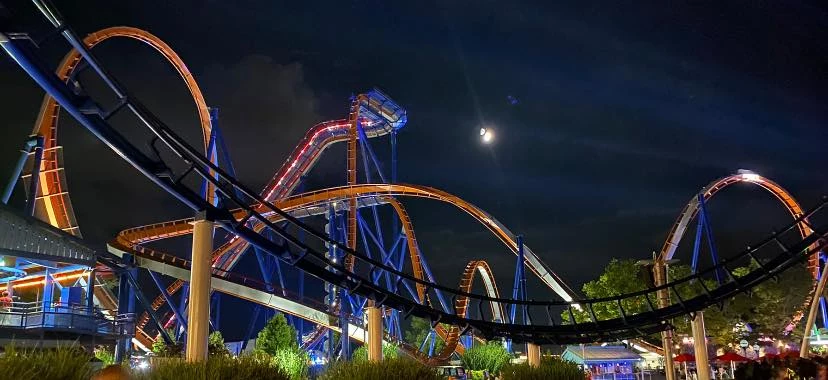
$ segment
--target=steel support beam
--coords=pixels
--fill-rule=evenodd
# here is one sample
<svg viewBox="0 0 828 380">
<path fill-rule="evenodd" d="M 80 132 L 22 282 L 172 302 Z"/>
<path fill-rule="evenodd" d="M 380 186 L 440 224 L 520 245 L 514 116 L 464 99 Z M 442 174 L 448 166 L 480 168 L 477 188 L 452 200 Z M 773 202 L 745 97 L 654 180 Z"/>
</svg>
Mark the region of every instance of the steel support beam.
<svg viewBox="0 0 828 380">
<path fill-rule="evenodd" d="M 2 203 L 7 204 L 8 203 L 27 160 L 30 152 L 37 145 L 39 138 L 42 142 L 42 136 L 32 136 L 24 143 L 24 147 L 21 150 L 21 154 L 13 170 L 8 183 L 7 184 L 2 195 Z"/>
<path fill-rule="evenodd" d="M 675 372 L 673 358 L 673 334 L 672 329 L 668 329 L 662 332 L 662 347 L 664 351 L 664 363 L 666 380 L 675 380 Z M 653 265 L 654 279 L 655 286 L 660 286 L 667 283 L 667 267 L 665 262 L 660 258 L 656 258 Z M 669 306 L 669 289 L 662 289 L 657 292 L 658 302 L 659 309 Z"/>
<path fill-rule="evenodd" d="M 366 343 L 368 354 L 368 360 L 371 361 L 378 362 L 382 360 L 382 350 L 383 328 L 382 315 L 381 308 L 377 307 L 373 301 L 369 301 L 365 309 L 365 313 L 367 321 L 367 330 L 368 336 Z"/>
<path fill-rule="evenodd" d="M 207 357 L 208 337 L 210 329 L 210 298 L 212 269 L 211 264 L 211 256 L 213 248 L 213 222 L 209 220 L 203 215 L 199 215 L 194 222 L 193 229 L 192 260 L 190 275 L 190 290 L 187 323 L 187 345 L 185 358 L 189 362 L 205 361 Z"/>
<path fill-rule="evenodd" d="M 710 380 L 710 373 L 711 371 L 708 356 L 707 344 L 703 314 L 702 310 L 695 313 L 695 318 L 691 321 L 692 332 L 694 340 L 694 347 L 698 380 Z"/>
<path fill-rule="evenodd" d="M 826 284 L 826 280 L 828 280 L 828 260 L 819 274 L 819 280 L 810 303 L 809 313 L 804 327 L 804 331 L 800 349 L 800 357 L 807 357 L 809 350 L 811 331 L 816 319 L 817 313 L 819 306 L 819 301 L 820 295 L 824 292 Z"/>
<path fill-rule="evenodd" d="M 540 365 L 541 354 L 540 351 L 540 346 L 536 344 L 531 343 L 527 343 L 527 361 L 530 367 L 539 367 Z"/>
<path fill-rule="evenodd" d="M 35 207 L 39 186 L 41 165 L 42 161 L 44 144 L 44 137 L 39 135 L 35 137 L 36 142 L 34 148 L 34 155 L 31 178 L 25 212 L 27 215 L 34 216 Z"/>
<path fill-rule="evenodd" d="M 119 274 L 118 297 L 118 315 L 128 315 L 134 313 L 134 301 L 132 301 L 134 294 L 132 290 L 132 285 L 129 279 L 129 267 L 133 262 L 134 256 L 125 254 L 122 258 L 122 262 L 128 267 Z M 131 336 L 125 336 L 117 341 L 115 349 L 115 362 L 122 362 L 130 357 L 131 345 Z"/>
</svg>

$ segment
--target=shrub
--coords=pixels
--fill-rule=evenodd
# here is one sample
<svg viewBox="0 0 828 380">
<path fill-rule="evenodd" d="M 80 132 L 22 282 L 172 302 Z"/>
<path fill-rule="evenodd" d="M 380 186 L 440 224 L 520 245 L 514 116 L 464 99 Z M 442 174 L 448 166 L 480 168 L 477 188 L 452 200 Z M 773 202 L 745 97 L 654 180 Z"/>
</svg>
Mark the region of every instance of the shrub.
<svg viewBox="0 0 828 380">
<path fill-rule="evenodd" d="M 467 372 L 467 376 L 469 380 L 483 380 L 485 371 L 481 370 L 470 370 L 468 371 Z"/>
<path fill-rule="evenodd" d="M 480 371 L 487 370 L 491 374 L 497 374 L 504 365 L 508 363 L 511 358 L 511 354 L 498 342 L 492 342 L 482 345 L 478 345 L 468 349 L 465 352 L 461 357 L 464 367 L 470 370 Z"/>
<path fill-rule="evenodd" d="M 555 358 L 543 358 L 539 367 L 532 367 L 525 363 L 520 365 L 510 364 L 505 365 L 501 371 L 501 378 L 504 380 L 543 380 L 547 379 L 566 380 L 582 380 L 585 376 L 583 371 L 574 363 Z"/>
<path fill-rule="evenodd" d="M 332 365 L 318 378 L 321 380 L 337 380 L 341 379 L 358 380 L 390 379 L 399 380 L 437 380 L 438 378 L 434 369 L 420 363 L 407 358 L 397 358 L 376 362 L 362 361 L 340 362 Z"/>
<path fill-rule="evenodd" d="M 208 351 L 209 355 L 224 356 L 230 356 L 230 350 L 226 347 L 224 339 L 220 331 L 215 331 L 210 333 L 208 337 Z"/>
<path fill-rule="evenodd" d="M 306 378 L 308 371 L 309 356 L 304 350 L 288 348 L 278 350 L 275 355 L 271 358 L 271 366 L 278 368 L 292 379 L 296 380 Z"/>
<path fill-rule="evenodd" d="M 168 329 L 167 332 L 173 341 L 172 343 L 168 344 L 161 338 L 157 339 L 153 344 L 151 348 L 153 352 L 158 356 L 163 357 L 183 357 L 185 348 L 184 342 L 176 341 L 175 329 Z"/>
<path fill-rule="evenodd" d="M 113 350 L 106 346 L 95 347 L 94 353 L 95 357 L 102 362 L 102 366 L 105 367 L 115 364 L 115 358 Z"/>
<path fill-rule="evenodd" d="M 90 378 L 92 370 L 89 362 L 90 356 L 81 350 L 70 347 L 63 347 L 53 350 L 18 350 L 13 347 L 6 347 L 5 355 L 0 356 L 0 369 L 4 378 L 19 380 L 44 380 L 49 379 L 86 380 Z"/>
<path fill-rule="evenodd" d="M 255 350 L 273 356 L 278 351 L 282 349 L 294 348 L 298 348 L 297 335 L 296 330 L 288 324 L 286 319 L 283 314 L 277 314 L 270 319 L 259 333 L 257 337 Z"/>
<path fill-rule="evenodd" d="M 398 347 L 393 344 L 385 344 L 384 342 L 382 349 L 383 356 L 383 360 L 394 359 L 399 357 L 398 351 Z M 353 361 L 368 361 L 368 356 L 367 347 L 363 345 L 355 349 L 352 354 L 351 359 Z"/>
<path fill-rule="evenodd" d="M 221 380 L 226 379 L 249 380 L 290 380 L 290 377 L 277 368 L 272 367 L 269 363 L 262 363 L 251 357 L 234 358 L 219 356 L 214 356 L 205 362 L 190 363 L 183 360 L 167 360 L 160 362 L 152 370 L 145 372 L 135 371 L 132 376 L 136 380 Z"/>
</svg>

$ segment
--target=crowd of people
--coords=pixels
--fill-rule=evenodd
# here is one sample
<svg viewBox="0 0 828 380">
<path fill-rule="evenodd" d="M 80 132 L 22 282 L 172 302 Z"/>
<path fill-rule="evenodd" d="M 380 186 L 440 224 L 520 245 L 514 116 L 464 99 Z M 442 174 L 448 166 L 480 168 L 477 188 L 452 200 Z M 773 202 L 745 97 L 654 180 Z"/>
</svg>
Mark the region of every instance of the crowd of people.
<svg viewBox="0 0 828 380">
<path fill-rule="evenodd" d="M 828 380 L 828 357 L 812 357 L 808 358 L 788 357 L 782 358 L 777 357 L 764 360 L 747 362 L 738 366 L 735 372 L 735 379 L 739 380 L 743 379 L 768 380 L 808 380 L 812 379 L 821 380 Z"/>
</svg>

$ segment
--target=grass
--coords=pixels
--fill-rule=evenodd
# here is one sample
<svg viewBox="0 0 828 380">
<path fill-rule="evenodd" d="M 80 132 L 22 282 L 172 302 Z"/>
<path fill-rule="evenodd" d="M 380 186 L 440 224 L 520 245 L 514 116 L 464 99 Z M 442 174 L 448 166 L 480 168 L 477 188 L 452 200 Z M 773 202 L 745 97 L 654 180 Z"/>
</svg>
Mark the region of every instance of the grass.
<svg viewBox="0 0 828 380">
<path fill-rule="evenodd" d="M 438 378 L 434 369 L 407 358 L 396 358 L 376 362 L 360 361 L 342 362 L 331 365 L 319 378 L 321 380 L 337 380 L 341 379 L 356 380 L 392 379 L 397 380 L 437 380 Z"/>
<path fill-rule="evenodd" d="M 532 367 L 527 364 L 513 365 L 515 364 L 509 364 L 503 367 L 501 371 L 501 378 L 504 380 L 543 380 L 547 379 L 566 380 L 583 380 L 585 377 L 584 372 L 574 363 L 554 358 L 544 358 L 539 367 Z"/>
<path fill-rule="evenodd" d="M 90 363 L 91 356 L 79 349 L 70 347 L 63 347 L 52 350 L 19 350 L 12 347 L 6 347 L 4 356 L 0 356 L 0 368 L 3 378 L 19 380 L 45 380 L 50 379 L 73 380 L 88 380 L 92 374 Z"/>
<path fill-rule="evenodd" d="M 290 380 L 289 376 L 267 363 L 260 362 L 251 357 L 229 358 L 231 357 L 213 356 L 207 362 L 191 363 L 176 359 L 163 361 L 147 372 L 133 371 L 133 380 L 231 380 Z"/>
<path fill-rule="evenodd" d="M 509 362 L 512 356 L 499 342 L 491 342 L 487 344 L 477 345 L 467 349 L 461 357 L 464 367 L 470 370 L 481 371 L 486 370 L 493 374 L 499 373 L 502 367 Z"/>
</svg>

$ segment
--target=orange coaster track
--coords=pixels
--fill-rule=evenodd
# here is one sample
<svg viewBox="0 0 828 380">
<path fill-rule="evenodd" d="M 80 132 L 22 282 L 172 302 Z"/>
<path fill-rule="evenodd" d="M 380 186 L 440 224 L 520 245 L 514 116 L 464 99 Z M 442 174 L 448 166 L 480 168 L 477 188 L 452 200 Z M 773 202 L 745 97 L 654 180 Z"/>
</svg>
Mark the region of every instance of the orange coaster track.
<svg viewBox="0 0 828 380">
<path fill-rule="evenodd" d="M 44 153 L 40 170 L 40 181 L 34 215 L 54 226 L 79 237 L 81 236 L 69 195 L 63 162 L 61 147 L 58 141 L 58 128 L 60 105 L 47 93 L 43 101 L 33 132 L 44 137 Z M 174 50 L 159 38 L 146 31 L 136 28 L 120 26 L 103 29 L 87 36 L 83 42 L 89 49 L 108 39 L 122 37 L 136 40 L 145 43 L 157 51 L 174 67 L 186 84 L 194 100 L 199 116 L 204 141 L 205 151 L 211 134 L 211 125 L 208 108 L 198 85 L 181 58 L 176 54 Z M 69 81 L 81 60 L 80 52 L 73 49 L 63 59 L 56 72 L 59 78 L 64 81 Z M 95 287 L 95 297 L 104 309 L 117 309 L 117 303 L 111 293 L 103 287 Z M 145 345 L 150 342 L 145 341 L 143 332 L 139 332 L 137 337 Z M 212 185 L 207 192 L 212 193 Z M 30 170 L 27 175 L 32 175 Z"/>
<path fill-rule="evenodd" d="M 395 197 L 412 197 L 432 199 L 451 204 L 469 214 L 493 233 L 513 252 L 517 254 L 517 244 L 515 236 L 482 210 L 458 197 L 442 191 L 424 186 L 396 184 L 365 184 L 332 188 L 293 196 L 273 204 L 287 213 L 349 199 L 359 199 L 374 198 L 383 203 L 390 203 L 395 210 L 407 239 L 407 244 L 413 273 L 416 278 L 425 279 L 422 264 L 422 258 L 411 221 L 405 209 Z M 141 226 L 122 231 L 111 244 L 140 252 L 145 257 L 160 257 L 165 254 L 140 245 L 158 240 L 186 235 L 192 232 L 192 218 Z M 481 274 L 487 293 L 493 297 L 498 294 L 492 271 L 484 261 L 474 261 L 468 265 L 461 279 L 461 288 L 470 287 L 475 269 Z M 446 359 L 458 348 L 459 330 L 454 326 L 447 331 L 438 326 L 438 334 L 446 340 L 446 349 L 434 358 L 440 360 Z M 214 252 L 214 260 L 233 249 L 238 241 L 225 244 Z M 465 315 L 468 300 L 460 297 L 455 303 L 455 312 L 459 315 Z M 425 302 L 427 295 L 424 286 L 417 284 L 418 302 Z M 503 321 L 502 306 L 493 303 L 491 312 Z M 152 306 L 157 311 L 164 304 L 163 297 L 158 297 Z M 167 289 L 173 293 L 181 288 L 178 280 Z M 138 326 L 143 327 L 149 319 L 148 315 L 143 315 Z M 237 211 L 235 216 L 242 218 L 242 211 Z M 279 217 L 274 215 L 272 221 L 281 221 Z M 256 226 L 256 230 L 261 230 L 263 226 Z"/>
</svg>

